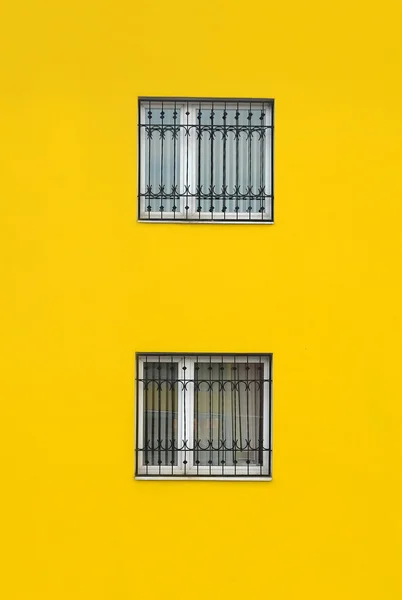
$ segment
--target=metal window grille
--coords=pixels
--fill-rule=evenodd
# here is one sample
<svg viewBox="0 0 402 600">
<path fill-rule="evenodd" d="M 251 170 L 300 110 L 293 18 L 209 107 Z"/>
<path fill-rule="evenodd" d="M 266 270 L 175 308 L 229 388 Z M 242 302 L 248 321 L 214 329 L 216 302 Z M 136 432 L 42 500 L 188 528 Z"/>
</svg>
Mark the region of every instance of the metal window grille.
<svg viewBox="0 0 402 600">
<path fill-rule="evenodd" d="M 149 353 L 137 355 L 137 395 L 136 476 L 140 478 L 254 478 L 271 479 L 272 445 L 271 440 L 272 418 L 272 354 L 159 354 Z"/>
<path fill-rule="evenodd" d="M 139 219 L 151 221 L 246 222 L 263 222 L 268 223 L 273 221 L 273 100 L 141 98 L 139 102 Z"/>
</svg>

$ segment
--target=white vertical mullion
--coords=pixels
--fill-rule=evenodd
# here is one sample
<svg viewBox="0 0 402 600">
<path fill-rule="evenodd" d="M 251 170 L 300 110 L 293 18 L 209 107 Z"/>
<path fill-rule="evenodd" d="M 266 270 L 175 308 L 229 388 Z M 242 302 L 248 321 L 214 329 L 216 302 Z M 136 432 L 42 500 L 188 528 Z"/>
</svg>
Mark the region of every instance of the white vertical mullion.
<svg viewBox="0 0 402 600">
<path fill-rule="evenodd" d="M 145 142 L 146 136 L 145 127 L 140 127 L 139 129 L 140 161 L 140 187 L 139 194 L 144 194 L 146 187 L 146 158 L 145 154 L 146 150 L 146 146 Z M 140 204 L 140 214 L 145 213 L 146 211 L 146 201 L 145 196 L 140 196 L 141 199 Z M 141 124 L 145 124 L 145 108 L 141 103 L 140 107 L 141 119 L 140 117 Z"/>
<path fill-rule="evenodd" d="M 190 191 L 194 194 L 196 190 L 197 178 L 197 139 L 196 128 L 192 127 L 189 142 L 189 179 Z M 191 104 L 188 109 L 190 114 L 189 119 L 190 124 L 195 125 L 197 122 L 196 104 Z M 196 198 L 195 196 L 189 199 L 189 216 L 193 217 L 197 216 L 196 207 Z"/>
<path fill-rule="evenodd" d="M 180 150 L 179 173 L 179 191 L 180 195 L 179 204 L 179 210 L 181 215 L 185 216 L 185 199 L 183 195 L 186 183 L 186 156 L 187 142 L 184 127 L 186 125 L 185 104 L 180 105 L 180 125 L 179 144 Z"/>
</svg>

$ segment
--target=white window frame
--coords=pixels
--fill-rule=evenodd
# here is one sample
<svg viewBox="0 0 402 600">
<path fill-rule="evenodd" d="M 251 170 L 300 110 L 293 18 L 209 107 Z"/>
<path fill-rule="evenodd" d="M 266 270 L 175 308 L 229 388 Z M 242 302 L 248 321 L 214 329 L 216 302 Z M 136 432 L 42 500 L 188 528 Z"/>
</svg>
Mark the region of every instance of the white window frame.
<svg viewBox="0 0 402 600">
<path fill-rule="evenodd" d="M 178 199 L 180 206 L 176 212 L 168 211 L 163 211 L 164 219 L 160 218 L 160 211 L 146 211 L 147 201 L 145 196 L 140 196 L 140 219 L 142 223 L 148 220 L 155 222 L 171 222 L 175 220 L 194 223 L 199 222 L 236 223 L 272 223 L 273 205 L 272 183 L 273 179 L 272 166 L 272 144 L 273 128 L 266 128 L 264 163 L 264 180 L 265 190 L 269 190 L 270 197 L 267 201 L 269 205 L 265 207 L 264 217 L 262 220 L 260 212 L 233 212 L 213 211 L 217 218 L 213 219 L 205 212 L 197 213 L 197 197 L 188 198 L 189 209 L 186 214 L 184 196 Z M 178 141 L 180 148 L 179 174 L 178 189 L 182 191 L 187 183 L 186 175 L 187 142 L 188 144 L 188 183 L 191 190 L 195 190 L 197 183 L 197 143 L 196 134 L 186 138 L 184 128 L 180 128 L 180 134 Z M 197 122 L 197 112 L 200 102 L 205 102 L 202 98 L 198 101 L 163 101 L 163 108 L 171 109 L 173 108 L 180 109 L 179 125 L 193 124 Z M 143 126 L 140 132 L 139 138 L 140 158 L 140 193 L 145 195 L 146 187 L 146 139 Z M 237 107 L 237 101 L 220 102 L 217 99 L 214 103 L 214 109 L 230 108 Z M 265 108 L 264 126 L 271 124 L 273 107 L 271 101 Z M 141 117 L 141 123 L 146 124 L 147 120 L 146 116 L 147 110 L 145 103 L 140 105 Z M 190 115 L 185 114 L 187 107 Z M 159 98 L 155 98 L 152 102 L 157 102 Z M 159 108 L 162 109 L 162 99 Z M 239 101 L 240 106 L 243 101 Z"/>
<path fill-rule="evenodd" d="M 198 479 L 207 479 L 209 475 L 211 479 L 233 480 L 238 478 L 242 480 L 271 480 L 270 472 L 271 468 L 272 452 L 272 446 L 269 451 L 264 451 L 262 467 L 258 465 L 225 466 L 223 475 L 221 466 L 198 466 L 193 464 L 193 452 L 188 452 L 186 470 L 180 466 L 158 465 L 144 465 L 142 458 L 142 452 L 137 452 L 137 474 L 139 479 Z M 177 364 L 179 375 L 185 361 L 186 371 L 186 379 L 194 380 L 194 365 L 196 361 L 201 362 L 226 363 L 241 362 L 242 358 L 250 364 L 260 364 L 264 366 L 263 413 L 263 442 L 265 447 L 271 444 L 272 436 L 272 358 L 268 355 L 243 355 L 239 354 L 229 355 L 157 355 L 157 361 L 162 363 Z M 187 447 L 194 448 L 194 386 L 190 383 L 186 390 L 186 421 L 184 421 L 184 392 L 181 385 L 177 385 L 178 401 L 177 411 L 178 416 L 177 443 L 181 445 L 185 440 L 183 432 L 187 431 Z M 144 403 L 144 365 L 147 361 L 142 358 L 145 354 L 138 357 L 137 366 L 138 370 L 137 377 L 138 381 L 137 394 L 137 436 L 136 444 L 137 448 L 144 448 L 144 431 L 143 427 Z M 152 354 L 147 354 L 148 362 L 152 362 Z M 271 410 L 268 409 L 271 402 Z"/>
</svg>

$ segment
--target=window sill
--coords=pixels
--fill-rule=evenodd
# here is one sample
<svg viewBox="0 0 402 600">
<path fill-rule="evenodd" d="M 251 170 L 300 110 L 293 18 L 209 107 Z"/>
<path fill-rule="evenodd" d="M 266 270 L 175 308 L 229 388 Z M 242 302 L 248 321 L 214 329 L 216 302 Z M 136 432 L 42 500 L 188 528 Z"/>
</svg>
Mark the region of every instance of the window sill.
<svg viewBox="0 0 402 600">
<path fill-rule="evenodd" d="M 150 475 L 148 476 L 135 476 L 134 480 L 141 481 L 186 481 L 229 481 L 258 482 L 267 482 L 272 481 L 272 477 L 260 476 L 253 476 L 249 477 L 245 476 L 241 477 L 223 476 L 208 477 L 186 476 L 154 476 Z"/>
<path fill-rule="evenodd" d="M 274 225 L 274 220 L 228 220 L 186 219 L 168 219 L 138 218 L 136 223 L 148 223 L 189 224 L 193 224 L 197 225 L 201 224 L 228 225 Z"/>
</svg>

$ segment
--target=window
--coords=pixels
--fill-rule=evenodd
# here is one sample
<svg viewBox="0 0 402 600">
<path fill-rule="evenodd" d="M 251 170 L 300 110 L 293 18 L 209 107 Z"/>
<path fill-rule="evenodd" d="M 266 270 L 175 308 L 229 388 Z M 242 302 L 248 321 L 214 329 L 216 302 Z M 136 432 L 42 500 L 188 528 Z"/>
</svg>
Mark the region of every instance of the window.
<svg viewBox="0 0 402 600">
<path fill-rule="evenodd" d="M 244 222 L 273 222 L 273 100 L 267 100 L 141 98 L 139 105 L 139 219 L 151 221 Z"/>
<path fill-rule="evenodd" d="M 266 480 L 271 478 L 271 431 L 272 415 L 271 398 L 272 376 L 272 355 L 186 354 L 151 354 L 137 355 L 137 409 L 136 476 L 147 478 L 257 478 Z"/>
</svg>

